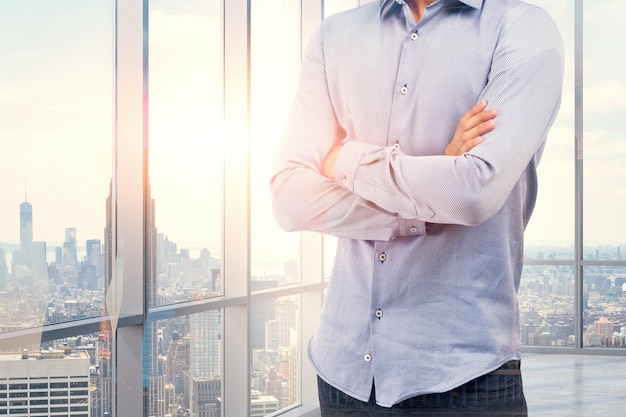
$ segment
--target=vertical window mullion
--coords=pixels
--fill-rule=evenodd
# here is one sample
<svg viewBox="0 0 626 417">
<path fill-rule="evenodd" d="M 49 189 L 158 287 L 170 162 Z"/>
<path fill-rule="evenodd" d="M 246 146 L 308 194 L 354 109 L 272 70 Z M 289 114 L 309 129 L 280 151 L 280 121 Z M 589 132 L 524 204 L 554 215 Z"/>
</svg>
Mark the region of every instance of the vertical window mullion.
<svg viewBox="0 0 626 417">
<path fill-rule="evenodd" d="M 323 285 L 319 291 L 306 292 L 302 294 L 301 305 L 301 329 L 299 349 L 299 367 L 301 371 L 298 376 L 300 389 L 300 401 L 305 410 L 318 405 L 316 374 L 307 359 L 307 344 L 316 328 L 321 311 L 323 299 Z M 323 238 L 322 234 L 303 232 L 301 240 L 301 279 L 302 285 L 319 283 L 323 284 L 324 280 L 323 271 Z M 301 55 L 305 53 L 305 48 L 313 32 L 320 22 L 323 15 L 323 0 L 301 0 Z"/>
<path fill-rule="evenodd" d="M 224 82 L 224 173 L 223 252 L 224 296 L 229 297 L 247 297 L 248 301 L 243 305 L 224 308 L 223 353 L 223 383 L 222 416 L 229 417 L 240 417 L 249 415 L 250 393 L 249 363 L 250 359 L 249 322 L 250 231 L 249 127 L 250 41 L 250 0 L 223 0 Z"/>
<path fill-rule="evenodd" d="M 144 414 L 143 401 L 142 365 L 143 319 L 141 324 L 117 328 L 117 320 L 121 317 L 144 315 L 144 297 L 132 297 L 131 294 L 144 294 L 145 283 L 144 252 L 144 141 L 145 132 L 144 85 L 145 76 L 144 59 L 144 10 L 148 0 L 125 0 L 115 2 L 115 106 L 114 115 L 115 119 L 114 158 L 112 189 L 113 209 L 113 272 L 111 281 L 107 288 L 107 309 L 112 318 L 112 328 L 114 344 L 114 378 L 116 387 L 125 387 L 115 391 L 113 413 L 118 417 L 131 415 L 140 416 Z"/>
<path fill-rule="evenodd" d="M 575 262 L 574 280 L 575 286 L 575 310 L 574 314 L 575 332 L 575 349 L 582 349 L 583 345 L 583 267 L 582 263 L 583 259 L 583 143 L 583 29 L 583 0 L 575 0 L 575 91 L 574 95 L 575 117 L 575 206 L 575 248 L 574 252 Z"/>
</svg>

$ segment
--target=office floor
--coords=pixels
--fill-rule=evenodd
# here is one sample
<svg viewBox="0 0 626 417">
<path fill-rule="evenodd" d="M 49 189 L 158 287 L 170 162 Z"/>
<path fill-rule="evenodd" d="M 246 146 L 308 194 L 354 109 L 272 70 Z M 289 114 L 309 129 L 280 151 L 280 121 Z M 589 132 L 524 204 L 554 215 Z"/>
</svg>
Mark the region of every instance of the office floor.
<svg viewBox="0 0 626 417">
<path fill-rule="evenodd" d="M 556 354 L 533 354 L 527 353 L 522 355 L 522 371 L 525 395 L 528 403 L 529 417 L 592 417 L 610 415 L 624 415 L 626 411 L 626 356 L 607 356 Z"/>
</svg>

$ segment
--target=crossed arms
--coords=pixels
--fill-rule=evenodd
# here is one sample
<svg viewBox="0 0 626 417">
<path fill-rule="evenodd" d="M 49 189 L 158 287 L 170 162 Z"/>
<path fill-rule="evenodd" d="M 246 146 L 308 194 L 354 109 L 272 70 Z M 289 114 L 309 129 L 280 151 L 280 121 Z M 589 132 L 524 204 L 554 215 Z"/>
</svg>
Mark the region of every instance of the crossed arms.
<svg viewBox="0 0 626 417">
<path fill-rule="evenodd" d="M 319 93 L 328 90 L 322 42 L 313 42 L 303 66 L 304 83 L 300 88 L 277 153 L 274 174 L 270 183 L 277 221 L 285 230 L 311 230 L 354 239 L 388 240 L 407 235 L 425 234 L 425 222 L 478 226 L 498 212 L 526 169 L 534 169 L 548 131 L 558 110 L 562 85 L 562 49 L 557 30 L 546 45 L 545 39 L 533 39 L 532 30 L 520 29 L 529 24 L 521 18 L 519 24 L 511 29 L 510 39 L 523 39 L 523 44 L 506 45 L 499 54 L 494 54 L 488 82 L 482 90 L 479 100 L 461 119 L 443 155 L 409 155 L 391 146 L 383 146 L 346 139 L 336 118 L 329 95 Z M 546 19 L 542 14 L 529 14 L 528 19 Z M 486 102 L 499 110 L 496 129 L 496 110 L 486 108 Z"/>
</svg>

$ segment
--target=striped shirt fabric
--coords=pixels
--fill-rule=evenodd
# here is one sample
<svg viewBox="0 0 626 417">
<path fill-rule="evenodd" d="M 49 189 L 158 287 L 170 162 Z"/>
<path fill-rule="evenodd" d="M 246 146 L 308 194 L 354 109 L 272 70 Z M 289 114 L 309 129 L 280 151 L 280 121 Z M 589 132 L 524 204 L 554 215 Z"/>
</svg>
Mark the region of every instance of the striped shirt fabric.
<svg viewBox="0 0 626 417">
<path fill-rule="evenodd" d="M 274 172 L 270 183 L 276 219 L 285 230 L 311 230 L 339 237 L 335 261 L 318 329 L 309 344 L 309 356 L 320 378 L 356 399 L 367 401 L 375 383 L 377 404 L 387 407 L 419 394 L 447 391 L 520 357 L 517 295 L 523 260 L 523 233 L 536 201 L 537 168 L 549 129 L 559 109 L 563 80 L 563 47 L 558 29 L 544 9 L 516 0 L 439 0 L 429 5 L 418 23 L 404 0 L 380 0 L 326 18 L 312 37 L 303 59 L 297 92 L 276 155 Z M 451 140 L 460 117 L 480 99 L 498 110 L 495 130 L 483 136 L 485 141 L 461 156 L 444 156 L 444 149 Z M 345 142 L 336 161 L 334 181 L 319 173 L 327 152 L 338 142 Z"/>
</svg>

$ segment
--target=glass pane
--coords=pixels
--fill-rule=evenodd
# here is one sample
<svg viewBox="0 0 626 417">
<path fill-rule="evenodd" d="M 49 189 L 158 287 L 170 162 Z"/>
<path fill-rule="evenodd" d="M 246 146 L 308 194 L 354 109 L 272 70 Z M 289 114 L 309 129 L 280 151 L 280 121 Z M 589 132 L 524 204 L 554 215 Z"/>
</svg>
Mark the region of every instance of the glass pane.
<svg viewBox="0 0 626 417">
<path fill-rule="evenodd" d="M 623 218 L 626 211 L 626 135 L 624 128 L 624 115 L 626 111 L 626 60 L 612 48 L 613 41 L 624 38 L 624 19 L 626 19 L 626 10 L 621 2 L 597 1 L 592 6 L 584 9 L 584 159 L 584 219 L 585 259 L 593 259 L 597 245 L 623 244 L 626 233 L 626 223 Z"/>
<path fill-rule="evenodd" d="M 574 322 L 574 299 L 575 295 L 574 272 L 574 266 L 566 266 L 526 265 L 523 269 L 519 292 L 521 345 L 534 346 L 574 346 L 575 327 Z"/>
<path fill-rule="evenodd" d="M 299 396 L 300 376 L 298 375 L 300 360 L 299 356 L 300 348 L 300 296 L 296 295 L 258 301 L 251 303 L 251 339 L 252 353 L 251 386 L 251 415 L 260 416 L 269 414 L 293 404 L 299 403 Z"/>
<path fill-rule="evenodd" d="M 533 254 L 539 252 L 554 254 L 557 259 L 574 259 L 574 200 L 574 170 L 575 164 L 574 127 L 574 2 L 566 0 L 554 1 L 542 0 L 533 2 L 547 11 L 552 17 L 559 28 L 563 39 L 565 50 L 565 72 L 562 101 L 560 111 L 549 133 L 541 161 L 538 169 L 539 191 L 535 208 L 525 234 L 526 256 L 531 259 L 535 258 Z"/>
<path fill-rule="evenodd" d="M 338 242 L 338 238 L 333 236 L 327 235 L 324 238 L 324 250 L 323 254 L 324 258 L 323 271 L 323 275 L 325 280 L 329 280 L 331 275 L 334 264 L 336 251 Z"/>
<path fill-rule="evenodd" d="M 626 326 L 626 311 L 624 307 L 624 295 L 626 295 L 626 267 L 598 266 L 585 266 L 584 271 L 583 304 L 583 323 L 584 327 L 583 338 L 583 345 L 593 347 L 625 348 Z M 621 251 L 619 247 L 605 247 L 600 250 L 602 254 L 616 256 L 621 259 Z"/>
<path fill-rule="evenodd" d="M 4 179 L 0 228 L 0 322 L 4 331 L 101 315 L 104 304 L 106 202 L 112 170 L 113 107 L 113 15 L 110 1 L 51 0 L 47 1 L 26 0 L 17 2 L 3 2 L 0 18 L 0 151 L 2 158 L 0 177 Z"/>
<path fill-rule="evenodd" d="M 367 1 L 351 0 L 328 0 L 324 2 L 324 14 L 326 17 L 339 12 L 357 7 L 361 3 L 365 4 Z"/>
<path fill-rule="evenodd" d="M 149 305 L 156 305 L 187 301 L 191 293 L 207 297 L 222 293 L 221 272 L 221 218 L 223 179 L 222 165 L 223 149 L 221 132 L 223 119 L 222 30 L 221 0 L 182 2 L 170 0 L 149 1 L 149 109 L 149 158 L 151 195 L 153 199 L 156 248 L 154 259 L 156 272 L 156 289 L 148 297 Z"/>
<path fill-rule="evenodd" d="M 220 416 L 220 403 L 222 382 L 221 361 L 222 356 L 221 337 L 222 327 L 221 320 L 222 310 L 211 310 L 205 312 L 169 319 L 154 321 L 149 317 L 146 333 L 148 346 L 144 351 L 144 378 L 148 392 L 146 411 L 149 416 L 198 416 L 216 417 Z"/>
<path fill-rule="evenodd" d="M 299 233 L 286 233 L 279 228 L 274 219 L 268 185 L 270 179 L 274 151 L 285 121 L 286 115 L 294 96 L 300 59 L 300 12 L 298 2 L 287 0 L 270 0 L 263 2 L 252 2 L 251 21 L 251 208 L 251 266 L 252 280 L 274 281 L 276 286 L 300 281 L 299 266 L 300 250 Z"/>
</svg>

